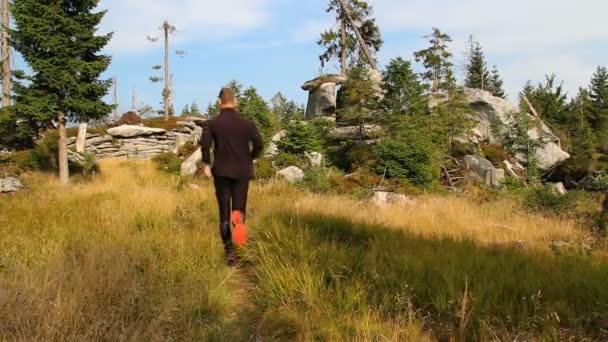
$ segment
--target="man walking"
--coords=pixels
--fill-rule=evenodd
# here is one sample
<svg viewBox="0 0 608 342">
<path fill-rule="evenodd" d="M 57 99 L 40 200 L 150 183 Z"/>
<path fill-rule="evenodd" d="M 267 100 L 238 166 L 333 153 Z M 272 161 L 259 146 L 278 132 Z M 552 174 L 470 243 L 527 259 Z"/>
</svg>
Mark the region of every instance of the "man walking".
<svg viewBox="0 0 608 342">
<path fill-rule="evenodd" d="M 259 156 L 263 149 L 263 141 L 258 129 L 254 123 L 241 118 L 240 114 L 236 109 L 236 99 L 231 88 L 223 88 L 220 92 L 218 101 L 221 113 L 214 119 L 208 122 L 208 128 L 204 130 L 202 141 L 202 151 L 205 174 L 209 177 L 213 177 L 219 209 L 220 219 L 220 232 L 229 266 L 236 266 L 237 260 L 234 252 L 233 239 L 239 245 L 245 244 L 247 239 L 246 233 L 245 220 L 249 182 L 254 177 L 253 160 Z M 211 167 L 211 149 L 212 145 L 214 154 L 212 169 Z"/>
</svg>

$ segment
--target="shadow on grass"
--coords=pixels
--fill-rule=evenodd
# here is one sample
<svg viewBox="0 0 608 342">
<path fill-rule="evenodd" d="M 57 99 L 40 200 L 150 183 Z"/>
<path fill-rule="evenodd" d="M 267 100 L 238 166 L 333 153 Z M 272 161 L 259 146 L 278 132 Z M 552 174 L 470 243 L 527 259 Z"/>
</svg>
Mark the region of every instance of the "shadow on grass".
<svg viewBox="0 0 608 342">
<path fill-rule="evenodd" d="M 321 306 L 338 316 L 349 311 L 370 309 L 387 320 L 396 320 L 413 311 L 415 315 L 435 337 L 443 338 L 452 337 L 469 340 L 485 340 L 500 337 L 529 336 L 559 339 L 570 337 L 608 338 L 608 264 L 584 253 L 559 253 L 549 250 L 536 250 L 505 246 L 495 247 L 481 246 L 472 241 L 457 241 L 450 239 L 427 239 L 413 234 L 355 222 L 338 217 L 285 213 L 268 218 L 264 223 L 267 231 L 261 235 L 258 248 L 261 252 L 259 263 L 260 296 L 276 297 L 261 300 L 261 306 L 271 310 L 290 303 L 315 303 L 302 310 L 311 311 L 310 306 Z M 320 288 L 303 298 L 303 290 L 276 290 L 289 286 L 283 278 L 289 278 L 290 270 L 295 274 L 289 279 L 294 285 L 315 283 L 302 277 L 322 279 Z M 282 272 L 268 273 L 270 267 L 281 268 Z M 362 293 L 356 300 L 351 299 Z"/>
</svg>

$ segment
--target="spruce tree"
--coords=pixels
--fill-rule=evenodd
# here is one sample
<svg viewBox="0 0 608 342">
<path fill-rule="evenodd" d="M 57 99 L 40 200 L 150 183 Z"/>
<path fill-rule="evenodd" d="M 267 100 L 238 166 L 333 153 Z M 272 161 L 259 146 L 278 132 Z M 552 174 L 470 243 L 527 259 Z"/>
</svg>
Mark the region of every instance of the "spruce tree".
<svg viewBox="0 0 608 342">
<path fill-rule="evenodd" d="M 412 69 L 411 62 L 399 57 L 390 61 L 383 74 L 383 84 L 384 96 L 381 103 L 386 113 L 382 120 L 394 131 L 411 117 L 420 117 L 428 112 L 428 99 L 425 94 L 426 88 L 420 81 L 418 76 Z"/>
<path fill-rule="evenodd" d="M 491 77 L 489 71 L 488 71 L 484 53 L 482 48 L 479 42 L 475 40 L 471 34 L 469 41 L 470 46 L 468 56 L 468 61 L 466 66 L 467 74 L 465 82 L 465 86 L 469 88 L 485 90 L 491 90 Z"/>
<path fill-rule="evenodd" d="M 190 108 L 187 104 L 183 109 L 181 113 L 182 116 L 189 115 L 191 113 Z"/>
<path fill-rule="evenodd" d="M 535 87 L 528 83 L 526 85 L 520 96 L 521 109 L 525 112 L 532 113 L 533 111 L 523 98 L 524 94 L 530 102 L 541 119 L 545 120 L 552 125 L 560 126 L 564 126 L 569 124 L 571 117 L 568 111 L 567 94 L 563 87 L 563 83 L 557 83 L 556 75 L 547 75 L 544 83 L 540 83 Z"/>
<path fill-rule="evenodd" d="M 190 114 L 194 114 L 195 115 L 200 114 L 200 109 L 197 103 L 194 101 L 191 106 L 190 109 Z"/>
<path fill-rule="evenodd" d="M 366 1 L 356 0 L 330 0 L 327 10 L 328 13 L 333 12 L 336 16 L 336 25 L 337 29 L 331 29 L 322 33 L 320 38 L 317 43 L 326 50 L 319 57 L 322 67 L 328 62 L 335 58 L 340 60 L 342 74 L 347 74 L 349 66 L 356 64 L 360 59 L 373 68 L 377 69 L 376 62 L 374 54 L 378 52 L 383 43 L 379 28 L 372 16 L 373 12 L 372 8 Z"/>
<path fill-rule="evenodd" d="M 111 39 L 111 34 L 97 35 L 98 26 L 106 12 L 102 11 L 94 12 L 100 0 L 15 0 L 11 9 L 16 28 L 11 33 L 13 46 L 24 58 L 32 72 L 30 83 L 25 87 L 19 97 L 19 113 L 29 119 L 39 120 L 45 122 L 54 121 L 58 123 L 59 137 L 59 170 L 61 183 L 65 185 L 69 182 L 66 130 L 68 120 L 86 122 L 104 117 L 111 111 L 112 107 L 102 101 L 112 84 L 112 80 L 100 80 L 100 75 L 108 68 L 112 57 L 99 53 Z"/>
<path fill-rule="evenodd" d="M 504 83 L 501 77 L 497 68 L 497 66 L 494 66 L 491 73 L 491 76 L 489 84 L 489 89 L 492 93 L 494 96 L 506 99 L 506 93 L 504 89 Z"/>
<path fill-rule="evenodd" d="M 338 110 L 338 115 L 341 123 L 358 126 L 358 130 L 357 134 L 359 143 L 363 141 L 365 136 L 365 125 L 374 122 L 376 116 L 378 103 L 377 90 L 371 78 L 369 69 L 363 63 L 359 63 L 350 70 L 347 80 L 343 87 L 344 91 L 344 107 Z"/>
<path fill-rule="evenodd" d="M 429 48 L 415 52 L 414 55 L 417 62 L 422 62 L 426 70 L 422 74 L 422 78 L 429 83 L 431 93 L 437 93 L 442 91 L 446 92 L 455 82 L 454 74 L 452 68 L 454 64 L 449 61 L 453 54 L 448 50 L 448 45 L 452 40 L 450 36 L 441 32 L 438 28 L 433 28 L 433 31 L 430 35 L 423 37 L 428 39 L 430 44 Z"/>
<path fill-rule="evenodd" d="M 244 118 L 250 120 L 256 124 L 265 141 L 268 141 L 271 137 L 276 120 L 270 108 L 266 102 L 257 92 L 256 88 L 250 87 L 241 94 L 238 104 L 238 110 L 240 111 Z"/>
<path fill-rule="evenodd" d="M 608 130 L 608 69 L 605 67 L 599 66 L 596 70 L 591 80 L 589 88 L 589 94 L 591 103 L 588 120 L 592 129 L 598 137 L 600 136 Z"/>
</svg>

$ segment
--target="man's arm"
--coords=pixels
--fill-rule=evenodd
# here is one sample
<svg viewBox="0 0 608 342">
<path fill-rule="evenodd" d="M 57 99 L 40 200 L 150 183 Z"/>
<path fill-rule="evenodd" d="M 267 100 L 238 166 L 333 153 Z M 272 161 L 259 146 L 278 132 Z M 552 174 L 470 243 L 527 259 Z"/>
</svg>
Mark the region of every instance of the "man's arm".
<svg viewBox="0 0 608 342">
<path fill-rule="evenodd" d="M 207 127 L 204 128 L 201 142 L 202 160 L 205 165 L 210 165 L 211 161 L 211 147 L 213 143 L 213 137 L 211 123 L 209 121 Z"/>
<path fill-rule="evenodd" d="M 264 147 L 264 143 L 261 135 L 256 125 L 252 123 L 252 141 L 251 139 L 252 147 L 252 155 L 253 159 L 257 159 L 261 154 L 263 151 Z"/>
</svg>

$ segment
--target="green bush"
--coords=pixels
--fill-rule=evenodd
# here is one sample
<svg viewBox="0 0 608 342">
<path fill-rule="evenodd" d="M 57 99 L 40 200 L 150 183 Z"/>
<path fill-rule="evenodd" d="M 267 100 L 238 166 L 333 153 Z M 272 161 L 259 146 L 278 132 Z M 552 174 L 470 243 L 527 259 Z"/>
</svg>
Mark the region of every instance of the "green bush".
<svg viewBox="0 0 608 342">
<path fill-rule="evenodd" d="M 58 163 L 57 159 L 58 153 L 58 144 L 59 138 L 57 132 L 52 132 L 47 135 L 41 142 L 39 142 L 31 152 L 30 161 L 32 168 L 41 170 L 46 171 L 54 171 L 58 169 Z"/>
<path fill-rule="evenodd" d="M 332 182 L 330 178 L 325 172 L 325 170 L 321 168 L 310 168 L 305 171 L 305 177 L 300 184 L 302 187 L 314 193 L 322 193 L 320 194 L 328 193 L 332 191 Z"/>
<path fill-rule="evenodd" d="M 296 166 L 301 168 L 305 168 L 304 167 L 306 163 L 299 157 L 295 155 L 287 153 L 281 153 L 275 157 L 274 161 L 276 166 L 280 168 L 283 168 L 291 166 Z"/>
<path fill-rule="evenodd" d="M 390 178 L 394 178 L 407 181 L 414 185 L 423 186 L 428 186 L 438 179 L 438 168 L 435 162 L 434 149 L 428 138 L 420 134 L 413 133 L 409 136 L 403 135 L 397 138 L 387 138 L 374 147 L 374 151 L 380 163 L 376 168 L 376 172 L 383 174 Z"/>
<path fill-rule="evenodd" d="M 184 161 L 178 157 L 178 156 L 172 153 L 166 152 L 168 153 L 163 153 L 156 156 L 152 159 L 157 165 L 157 169 L 171 174 L 176 174 L 180 172 L 181 165 Z"/>
<path fill-rule="evenodd" d="M 322 151 L 322 145 L 319 133 L 314 125 L 302 121 L 298 118 L 290 121 L 286 128 L 286 135 L 278 144 L 279 150 L 285 153 L 301 156 L 308 152 Z"/>
<path fill-rule="evenodd" d="M 277 171 L 273 165 L 273 160 L 270 158 L 263 158 L 256 160 L 255 165 L 255 175 L 256 179 L 261 180 L 265 180 L 272 179 L 275 175 Z"/>
<path fill-rule="evenodd" d="M 575 192 L 571 192 L 566 195 L 560 195 L 548 186 L 540 186 L 530 190 L 530 191 L 526 196 L 524 200 L 524 205 L 528 208 L 535 211 L 541 211 L 555 213 L 568 213 L 575 210 L 577 201 Z"/>
<path fill-rule="evenodd" d="M 509 152 L 502 146 L 498 144 L 486 144 L 482 146 L 482 150 L 486 159 L 488 159 L 493 165 L 497 167 L 502 168 L 502 162 L 509 159 Z"/>
</svg>

